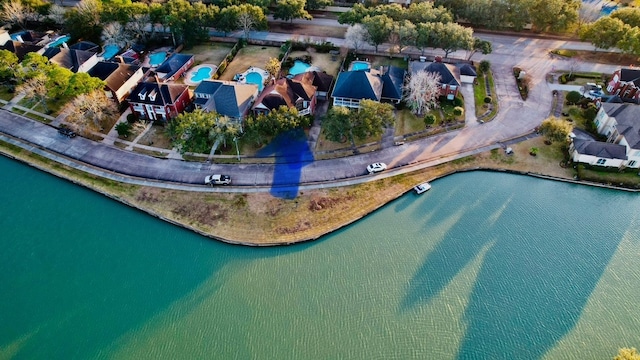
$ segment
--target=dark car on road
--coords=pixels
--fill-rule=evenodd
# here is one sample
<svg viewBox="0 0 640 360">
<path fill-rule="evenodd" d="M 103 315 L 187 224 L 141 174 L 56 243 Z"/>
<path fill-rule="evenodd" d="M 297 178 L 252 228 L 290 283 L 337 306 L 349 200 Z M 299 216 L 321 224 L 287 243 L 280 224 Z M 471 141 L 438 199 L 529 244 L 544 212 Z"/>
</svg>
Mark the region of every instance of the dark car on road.
<svg viewBox="0 0 640 360">
<path fill-rule="evenodd" d="M 73 138 L 77 136 L 77 134 L 69 128 L 61 127 L 58 131 L 59 133 L 70 138 Z"/>
</svg>

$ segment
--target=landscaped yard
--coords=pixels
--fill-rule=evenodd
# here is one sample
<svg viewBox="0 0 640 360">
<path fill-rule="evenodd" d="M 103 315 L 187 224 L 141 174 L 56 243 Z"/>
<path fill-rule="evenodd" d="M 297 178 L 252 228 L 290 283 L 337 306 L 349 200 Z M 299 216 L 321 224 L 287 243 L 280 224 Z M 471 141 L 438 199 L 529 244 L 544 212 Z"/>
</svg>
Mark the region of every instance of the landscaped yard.
<svg viewBox="0 0 640 360">
<path fill-rule="evenodd" d="M 168 137 L 165 132 L 165 128 L 160 125 L 154 125 L 139 139 L 138 144 L 152 146 L 158 148 L 168 149 L 172 149 L 171 141 Z"/>
<path fill-rule="evenodd" d="M 185 51 L 185 53 L 193 54 L 195 59 L 194 66 L 201 64 L 208 64 L 219 65 L 221 61 L 225 58 L 235 43 L 207 43 L 209 44 L 197 45 L 190 49 Z"/>
<path fill-rule="evenodd" d="M 334 62 L 332 59 L 332 55 L 325 53 L 320 53 L 316 52 L 313 48 L 310 48 L 311 51 L 293 51 L 289 54 L 289 58 L 294 59 L 298 57 L 303 57 L 307 55 L 311 56 L 312 60 L 311 65 L 319 68 L 326 73 L 335 77 L 337 76 L 340 65 L 342 61 L 342 58 L 338 56 Z"/>
<path fill-rule="evenodd" d="M 486 73 L 486 78 L 479 71 L 477 78 L 477 85 L 474 85 L 474 95 L 476 116 L 479 120 L 488 121 L 492 119 L 497 113 L 498 106 L 497 105 L 497 97 L 494 95 L 495 89 L 492 72 L 490 71 Z M 488 82 L 491 90 L 491 103 L 489 104 L 485 103 L 484 100 L 488 94 L 486 90 L 486 82 Z"/>
<path fill-rule="evenodd" d="M 270 58 L 277 58 L 280 50 L 278 47 L 270 47 L 255 45 L 248 45 L 239 51 L 232 62 L 227 67 L 224 73 L 220 76 L 220 80 L 233 80 L 235 74 L 242 73 L 252 66 L 258 67 L 264 69 L 265 65 Z"/>
</svg>

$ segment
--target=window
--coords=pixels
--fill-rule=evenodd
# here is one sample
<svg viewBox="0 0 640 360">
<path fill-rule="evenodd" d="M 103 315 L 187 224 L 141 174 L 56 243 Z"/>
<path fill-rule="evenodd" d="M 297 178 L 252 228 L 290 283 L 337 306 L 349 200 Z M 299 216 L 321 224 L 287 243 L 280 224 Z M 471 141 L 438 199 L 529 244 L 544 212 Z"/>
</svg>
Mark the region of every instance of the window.
<svg viewBox="0 0 640 360">
<path fill-rule="evenodd" d="M 606 163 L 606 159 L 598 159 L 597 161 L 597 165 L 604 165 Z"/>
<path fill-rule="evenodd" d="M 636 161 L 634 160 L 632 160 L 628 162 L 628 166 L 630 167 L 634 167 L 636 165 Z"/>
</svg>

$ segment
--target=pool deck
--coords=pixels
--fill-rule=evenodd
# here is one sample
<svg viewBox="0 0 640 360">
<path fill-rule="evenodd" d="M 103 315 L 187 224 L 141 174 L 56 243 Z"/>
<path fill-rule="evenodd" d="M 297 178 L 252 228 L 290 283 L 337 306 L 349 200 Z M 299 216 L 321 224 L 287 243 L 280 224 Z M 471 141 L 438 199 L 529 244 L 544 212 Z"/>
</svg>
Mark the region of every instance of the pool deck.
<svg viewBox="0 0 640 360">
<path fill-rule="evenodd" d="M 203 80 L 211 80 L 211 78 L 216 72 L 218 68 L 216 65 L 204 63 L 196 66 L 189 70 L 185 75 L 183 79 L 183 80 L 186 85 L 193 86 L 197 86 Z M 199 81 L 193 81 L 190 79 L 194 76 L 193 75 L 197 73 L 199 69 L 204 68 L 202 67 L 207 67 L 211 68 L 211 70 L 210 77 L 206 79 L 203 79 Z"/>
<path fill-rule="evenodd" d="M 264 84 L 265 80 L 269 78 L 270 74 L 265 70 L 264 69 L 252 66 L 247 69 L 247 70 L 240 74 L 237 74 L 237 82 L 245 84 L 247 83 L 246 78 L 247 74 L 254 72 L 259 74 L 261 75 L 263 79 Z M 259 87 L 261 91 L 263 87 L 259 86 Z"/>
<path fill-rule="evenodd" d="M 161 63 L 159 64 L 153 64 L 155 65 L 150 64 L 150 55 L 160 52 L 165 52 L 166 56 L 163 62 L 170 56 L 170 52 L 174 49 L 171 47 L 166 46 L 168 47 L 164 47 L 156 49 L 144 55 L 144 60 L 141 65 L 142 66 L 147 67 L 151 67 L 155 68 L 161 65 Z"/>
</svg>

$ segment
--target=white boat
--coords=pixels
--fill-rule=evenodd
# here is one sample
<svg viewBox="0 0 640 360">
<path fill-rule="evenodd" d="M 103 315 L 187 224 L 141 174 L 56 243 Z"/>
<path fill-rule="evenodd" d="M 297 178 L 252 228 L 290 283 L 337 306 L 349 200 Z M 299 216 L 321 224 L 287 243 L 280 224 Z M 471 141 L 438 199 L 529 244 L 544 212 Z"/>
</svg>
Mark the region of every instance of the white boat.
<svg viewBox="0 0 640 360">
<path fill-rule="evenodd" d="M 421 194 L 427 191 L 431 188 L 431 185 L 427 182 L 425 182 L 414 187 L 414 192 L 415 190 L 416 194 Z"/>
</svg>

